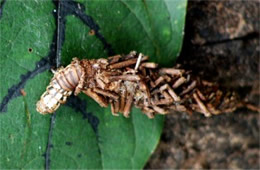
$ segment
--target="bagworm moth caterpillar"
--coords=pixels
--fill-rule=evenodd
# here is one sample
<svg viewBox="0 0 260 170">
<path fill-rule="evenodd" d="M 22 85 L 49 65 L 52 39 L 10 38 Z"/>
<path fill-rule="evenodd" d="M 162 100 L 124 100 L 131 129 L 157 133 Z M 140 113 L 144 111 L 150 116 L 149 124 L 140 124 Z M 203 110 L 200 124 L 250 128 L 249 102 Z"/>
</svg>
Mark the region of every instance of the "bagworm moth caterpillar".
<svg viewBox="0 0 260 170">
<path fill-rule="evenodd" d="M 125 117 L 129 116 L 132 106 L 139 108 L 150 118 L 153 118 L 155 114 L 166 114 L 172 111 L 190 112 L 198 112 L 203 114 L 208 117 L 214 114 L 219 114 L 223 112 L 230 112 L 236 109 L 238 101 L 236 93 L 232 92 L 224 92 L 220 90 L 217 84 L 202 80 L 198 77 L 193 75 L 191 71 L 187 70 L 181 69 L 179 65 L 171 68 L 159 68 L 157 63 L 148 62 L 148 56 L 133 51 L 126 55 L 118 55 L 110 57 L 107 59 L 94 59 L 90 60 L 86 59 L 81 60 L 74 58 L 71 64 L 64 68 L 62 67 L 57 70 L 45 92 L 41 97 L 37 104 L 37 111 L 42 114 L 53 113 L 61 104 L 65 103 L 67 98 L 74 92 L 74 96 L 82 92 L 95 100 L 100 106 L 105 107 L 111 104 L 111 111 L 114 116 L 121 112 Z"/>
</svg>

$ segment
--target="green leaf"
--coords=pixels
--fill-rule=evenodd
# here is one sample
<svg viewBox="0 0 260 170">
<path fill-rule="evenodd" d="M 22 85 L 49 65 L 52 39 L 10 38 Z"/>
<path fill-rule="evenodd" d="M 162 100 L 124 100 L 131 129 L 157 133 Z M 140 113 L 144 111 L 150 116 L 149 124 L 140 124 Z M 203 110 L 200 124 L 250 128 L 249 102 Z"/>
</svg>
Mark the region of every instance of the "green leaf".
<svg viewBox="0 0 260 170">
<path fill-rule="evenodd" d="M 53 12 L 58 10 L 52 1 L 32 0 L 28 1 L 8 1 L 1 3 L 0 22 L 0 62 L 1 68 L 0 93 L 1 111 L 0 116 L 1 132 L 0 143 L 0 168 L 28 168 L 39 169 L 48 168 L 89 168 L 101 169 L 116 168 L 139 169 L 143 167 L 151 154 L 156 148 L 163 126 L 163 116 L 158 116 L 150 121 L 139 109 L 133 108 L 129 118 L 111 116 L 110 108 L 105 109 L 86 96 L 80 93 L 79 98 L 72 97 L 67 105 L 61 106 L 54 117 L 41 115 L 36 112 L 35 105 L 51 79 L 52 75 L 47 69 L 54 64 L 56 45 L 51 43 L 56 41 L 56 21 Z M 128 1 L 124 0 L 98 1 L 86 1 L 82 0 L 78 2 L 72 1 L 64 1 L 61 9 L 67 21 L 59 25 L 64 34 L 59 34 L 61 39 L 66 38 L 61 42 L 62 65 L 69 64 L 73 57 L 86 58 L 94 58 L 107 57 L 109 53 L 129 53 L 132 49 L 149 55 L 151 60 L 159 63 L 164 66 L 172 66 L 181 49 L 186 8 L 186 0 L 156 1 Z M 22 88 L 26 93 L 25 97 L 20 94 Z M 95 35 L 90 34 L 91 29 L 95 30 Z M 55 119 L 55 123 L 50 122 Z"/>
</svg>

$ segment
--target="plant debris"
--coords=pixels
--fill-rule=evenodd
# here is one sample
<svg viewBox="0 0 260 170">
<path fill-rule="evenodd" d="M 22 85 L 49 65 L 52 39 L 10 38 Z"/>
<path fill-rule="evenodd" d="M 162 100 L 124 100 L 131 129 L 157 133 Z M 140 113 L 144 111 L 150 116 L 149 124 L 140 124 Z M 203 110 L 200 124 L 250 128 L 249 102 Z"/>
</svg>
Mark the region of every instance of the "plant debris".
<svg viewBox="0 0 260 170">
<path fill-rule="evenodd" d="M 209 82 L 200 78 L 199 76 L 193 75 L 191 70 L 184 70 L 180 65 L 170 68 L 159 68 L 157 63 L 148 62 L 148 56 L 133 51 L 126 55 L 116 55 L 108 58 L 94 59 L 90 60 L 86 59 L 81 60 L 74 58 L 71 64 L 65 68 L 61 67 L 55 73 L 46 91 L 42 96 L 40 100 L 37 104 L 37 111 L 43 114 L 52 113 L 63 103 L 72 92 L 76 95 L 82 92 L 92 98 L 102 107 L 107 107 L 111 104 L 111 111 L 113 115 L 117 116 L 121 113 L 128 118 L 133 106 L 141 109 L 149 118 L 153 118 L 157 114 L 167 114 L 173 111 L 186 112 L 191 114 L 194 112 L 202 113 L 207 117 L 221 113 L 232 112 L 239 107 L 247 107 L 254 110 L 259 111 L 257 107 L 241 102 L 237 93 L 221 88 L 217 83 Z"/>
</svg>

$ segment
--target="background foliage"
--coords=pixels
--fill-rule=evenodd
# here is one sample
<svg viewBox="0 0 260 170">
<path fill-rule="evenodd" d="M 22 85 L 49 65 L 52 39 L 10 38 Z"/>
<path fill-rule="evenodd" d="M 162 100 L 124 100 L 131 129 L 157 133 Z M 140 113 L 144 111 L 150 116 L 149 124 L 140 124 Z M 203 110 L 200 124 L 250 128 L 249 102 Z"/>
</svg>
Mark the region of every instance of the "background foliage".
<svg viewBox="0 0 260 170">
<path fill-rule="evenodd" d="M 83 95 L 76 97 L 71 97 L 67 104 L 63 106 L 52 116 L 42 116 L 35 111 L 35 104 L 47 86 L 52 75 L 49 70 L 59 65 L 61 55 L 61 63 L 65 65 L 71 61 L 72 57 L 87 58 L 98 58 L 120 53 L 127 53 L 132 50 L 136 50 L 151 56 L 151 60 L 159 63 L 164 66 L 173 64 L 181 48 L 185 16 L 186 0 L 158 1 L 82 1 L 65 1 L 57 2 L 37 0 L 30 0 L 26 1 L 2 1 L 0 9 L 0 54 L 1 58 L 0 103 L 1 143 L 0 168 L 7 168 L 129 168 L 142 168 L 158 143 L 163 124 L 163 116 L 158 116 L 151 121 L 137 109 L 133 109 L 131 116 L 128 120 L 122 116 L 113 117 L 110 112 L 110 108 L 104 109 L 98 106 L 94 101 Z M 23 89 L 27 95 L 20 95 Z"/>
</svg>

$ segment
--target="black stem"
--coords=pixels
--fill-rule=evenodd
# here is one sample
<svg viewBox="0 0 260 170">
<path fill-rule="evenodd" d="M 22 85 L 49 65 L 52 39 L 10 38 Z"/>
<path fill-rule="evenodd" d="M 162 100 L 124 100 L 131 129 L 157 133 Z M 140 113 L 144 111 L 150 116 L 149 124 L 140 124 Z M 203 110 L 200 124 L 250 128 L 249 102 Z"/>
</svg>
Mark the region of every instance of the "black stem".
<svg viewBox="0 0 260 170">
<path fill-rule="evenodd" d="M 7 0 L 2 0 L 2 2 L 0 4 L 0 19 L 2 17 L 4 5 L 6 1 Z"/>
<path fill-rule="evenodd" d="M 51 149 L 53 146 L 51 141 L 52 139 L 53 130 L 55 125 L 56 116 L 56 112 L 55 111 L 51 117 L 50 122 L 50 126 L 48 134 L 48 138 L 46 150 L 45 155 L 44 153 L 45 159 L 45 169 L 48 170 L 50 169 L 50 161 L 51 163 L 50 155 Z"/>
<path fill-rule="evenodd" d="M 56 66 L 57 68 L 60 67 L 61 61 L 61 48 L 63 44 L 64 41 L 65 31 L 63 30 L 63 26 L 65 26 L 60 24 L 63 24 L 63 20 L 66 18 L 62 17 L 61 12 L 61 3 L 63 2 L 59 1 L 58 0 L 57 17 L 56 15 L 57 25 L 56 23 L 57 27 L 57 39 L 56 46 L 57 44 L 56 49 Z M 64 35 L 64 36 L 61 36 L 61 34 Z M 64 39 L 61 39 L 62 38 Z"/>
</svg>

